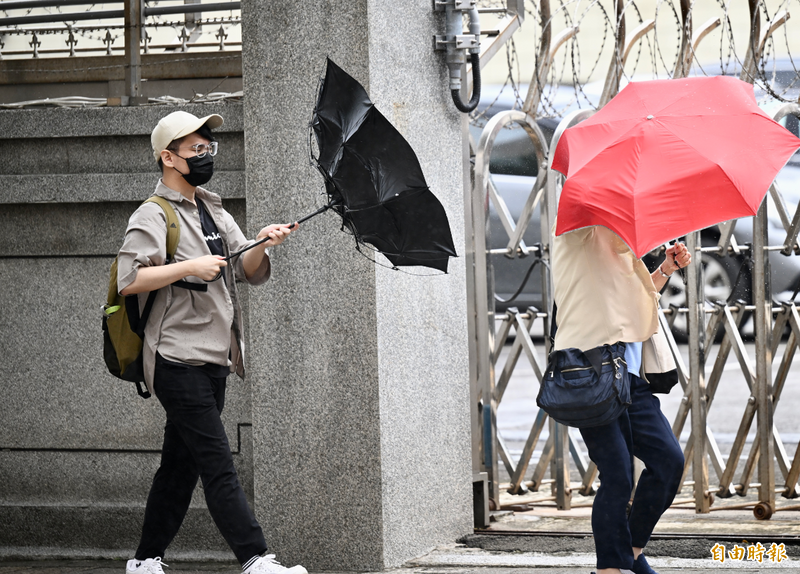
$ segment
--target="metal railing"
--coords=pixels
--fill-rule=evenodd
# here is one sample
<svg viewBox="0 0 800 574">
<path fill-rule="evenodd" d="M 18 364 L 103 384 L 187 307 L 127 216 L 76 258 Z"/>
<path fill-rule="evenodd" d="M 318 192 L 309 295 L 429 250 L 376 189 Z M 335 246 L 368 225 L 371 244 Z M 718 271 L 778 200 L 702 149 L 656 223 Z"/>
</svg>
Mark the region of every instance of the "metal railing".
<svg viewBox="0 0 800 574">
<path fill-rule="evenodd" d="M 546 89 L 546 80 L 558 51 L 580 34 L 578 21 L 552 40 L 549 0 L 538 1 L 540 55 L 521 109 L 496 113 L 487 123 L 478 142 L 473 142 L 475 166 L 467 229 L 474 241 L 469 292 L 475 311 L 470 325 L 473 332 L 473 435 L 474 471 L 488 476 L 490 499 L 498 508 L 501 488 L 515 495 L 550 484 L 551 494 L 542 493 L 536 500 L 554 500 L 559 509 L 570 509 L 573 491 L 586 496 L 593 494 L 598 470 L 583 452 L 577 433 L 549 420 L 544 412 L 535 408 L 522 450 L 516 457 L 497 429 L 497 410 L 522 360 L 540 381 L 550 346 L 547 336 L 537 341 L 532 332 L 548 333 L 552 295 L 548 265 L 551 223 L 564 177 L 548 168 L 548 150 L 555 149 L 562 131 L 590 116 L 593 110 L 579 110 L 564 117 L 548 146 L 534 119 Z M 687 236 L 687 246 L 697 254 L 687 274 L 687 307 L 660 309 L 658 317 L 676 361 L 683 395 L 673 423 L 673 432 L 680 438 L 688 422 L 690 433 L 684 447 L 686 462 L 684 486 L 692 490 L 692 498 L 676 500 L 675 505 L 693 503 L 697 512 L 710 512 L 716 500 L 757 491 L 757 500 L 739 504 L 717 504 L 716 508 L 752 507 L 757 518 L 768 518 L 777 510 L 798 510 L 800 505 L 776 505 L 776 491 L 786 498 L 797 498 L 800 473 L 800 444 L 791 458 L 774 423 L 774 413 L 786 385 L 789 368 L 800 344 L 800 314 L 794 300 L 775 303 L 771 292 L 769 252 L 779 251 L 787 257 L 799 253 L 800 205 L 793 215 L 787 212 L 780 191 L 773 185 L 754 220 L 752 245 L 738 245 L 732 235 L 736 221 L 721 225 L 718 245 L 703 247 L 699 232 Z M 495 140 L 502 129 L 514 123 L 523 127 L 533 142 L 539 173 L 521 215 L 515 221 L 494 185 L 488 168 Z M 502 250 L 509 259 L 527 254 L 542 259 L 542 308 L 512 309 L 500 315 L 494 313 L 493 282 L 490 254 Z M 732 351 L 750 392 L 739 427 L 726 460 L 708 423 L 708 414 L 721 383 L 722 372 Z M 702 253 L 731 253 L 750 259 L 753 302 L 707 302 L 703 289 Z M 614 52 L 600 100 L 600 107 L 617 93 L 628 58 L 653 30 L 652 21 L 644 21 L 629 35 L 625 35 L 625 8 L 633 3 L 617 2 L 615 15 Z M 748 0 L 751 22 L 750 36 L 739 77 L 752 83 L 762 76 L 758 66 L 773 34 L 788 22 L 788 11 L 776 11 L 761 32 L 762 1 Z M 693 33 L 690 1 L 680 1 L 681 42 L 671 77 L 687 76 L 700 43 L 721 24 L 723 18 L 713 18 Z M 487 249 L 489 205 L 493 205 L 509 241 L 504 250 Z M 685 362 L 670 329 L 679 316 L 688 317 L 689 365 Z M 766 213 L 769 200 L 775 204 L 786 234 L 769 244 Z M 521 239 L 536 208 L 540 214 L 542 245 L 532 249 Z M 755 314 L 755 350 L 751 357 L 742 339 L 741 329 L 746 313 Z M 787 103 L 774 116 L 776 120 L 792 115 L 800 118 L 800 105 Z M 785 330 L 790 330 L 778 365 L 773 374 L 773 365 Z M 755 420 L 755 440 L 746 454 L 749 433 Z M 709 461 L 719 483 L 710 485 Z M 579 485 L 569 478 L 577 472 Z M 509 478 L 504 483 L 500 464 Z M 546 426 L 549 436 L 542 440 Z"/>
<path fill-rule="evenodd" d="M 124 89 L 118 100 L 121 105 L 135 105 L 148 101 L 142 94 L 141 78 L 154 79 L 241 76 L 240 41 L 229 37 L 230 27 L 241 25 L 241 2 L 213 2 L 185 1 L 179 4 L 150 6 L 146 0 L 131 0 L 104 3 L 121 9 L 59 11 L 71 6 L 88 5 L 82 1 L 15 0 L 0 2 L 0 12 L 26 10 L 25 14 L 0 17 L 0 82 L 5 84 L 124 80 Z M 165 28 L 176 29 L 176 36 L 169 41 L 153 42 L 153 37 Z M 23 46 L 28 45 L 30 49 L 5 49 L 5 44 L 15 37 L 24 38 Z M 52 36 L 63 39 L 63 43 L 49 42 L 50 46 L 42 48 L 42 40 Z M 162 20 L 164 15 L 184 15 L 183 21 Z M 54 13 L 30 13 L 45 9 L 59 9 Z M 202 15 L 224 13 L 230 14 L 209 18 Z M 100 36 L 88 37 L 98 32 Z"/>
</svg>

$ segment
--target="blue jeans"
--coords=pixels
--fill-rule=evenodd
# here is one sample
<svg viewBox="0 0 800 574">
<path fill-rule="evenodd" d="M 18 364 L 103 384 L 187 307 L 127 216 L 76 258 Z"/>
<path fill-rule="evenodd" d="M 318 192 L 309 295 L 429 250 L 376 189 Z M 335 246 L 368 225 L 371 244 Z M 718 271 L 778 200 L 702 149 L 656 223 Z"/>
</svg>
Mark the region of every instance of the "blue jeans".
<svg viewBox="0 0 800 574">
<path fill-rule="evenodd" d="M 166 411 L 167 416 L 160 468 L 155 475 L 147 502 L 141 540 L 134 558 L 140 560 L 163 556 L 185 518 L 198 478 L 202 479 L 203 490 L 209 511 L 221 534 L 242 564 L 267 550 L 261 528 L 250 509 L 235 469 L 229 444 L 220 416 L 224 405 L 227 369 L 216 365 L 196 367 L 168 361 L 157 355 L 154 384 L 155 394 Z"/>
<path fill-rule="evenodd" d="M 580 429 L 591 459 L 598 466 L 600 483 L 593 505 L 592 516 L 592 527 L 596 549 L 597 568 L 631 568 L 633 564 L 632 547 L 644 547 L 649 540 L 655 526 L 663 513 L 671 504 L 679 488 L 684 466 L 684 457 L 680 446 L 660 408 L 660 402 L 650 391 L 648 383 L 634 375 L 630 375 L 632 405 L 615 421 L 607 425 Z M 633 487 L 633 456 L 646 464 L 638 482 L 629 516 L 625 513 Z"/>
</svg>

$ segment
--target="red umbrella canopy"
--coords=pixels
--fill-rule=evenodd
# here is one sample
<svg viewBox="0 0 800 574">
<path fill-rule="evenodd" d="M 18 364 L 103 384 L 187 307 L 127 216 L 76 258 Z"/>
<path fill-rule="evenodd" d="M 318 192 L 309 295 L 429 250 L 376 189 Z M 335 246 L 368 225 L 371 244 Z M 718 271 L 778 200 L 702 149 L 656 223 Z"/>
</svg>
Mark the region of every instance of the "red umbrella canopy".
<svg viewBox="0 0 800 574">
<path fill-rule="evenodd" d="M 552 168 L 567 176 L 559 199 L 556 235 L 592 225 L 604 225 L 619 235 L 639 258 L 664 242 L 730 219 L 754 215 L 776 175 L 800 145 L 800 140 L 773 120 L 757 106 L 752 85 L 731 77 L 715 76 L 630 83 L 596 114 L 564 132 L 556 148 Z"/>
</svg>

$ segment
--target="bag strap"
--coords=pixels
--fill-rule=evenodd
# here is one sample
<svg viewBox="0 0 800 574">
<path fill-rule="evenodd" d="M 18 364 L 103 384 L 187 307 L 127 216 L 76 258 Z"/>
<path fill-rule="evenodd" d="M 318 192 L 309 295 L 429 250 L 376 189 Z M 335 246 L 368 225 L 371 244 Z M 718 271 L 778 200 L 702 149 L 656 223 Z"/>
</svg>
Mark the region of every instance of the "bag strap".
<svg viewBox="0 0 800 574">
<path fill-rule="evenodd" d="M 166 217 L 167 231 L 166 245 L 167 257 L 166 263 L 170 263 L 174 259 L 180 237 L 180 223 L 174 209 L 169 201 L 162 197 L 153 195 L 142 203 L 152 202 L 158 204 L 164 212 Z M 144 308 L 140 315 L 138 304 L 138 294 L 125 297 L 126 310 L 131 328 L 140 338 L 144 339 L 144 330 L 156 297 L 157 291 L 151 291 Z"/>
<path fill-rule="evenodd" d="M 166 245 L 167 259 L 167 263 L 173 262 L 175 256 L 180 238 L 180 223 L 174 209 L 169 201 L 161 196 L 154 195 L 147 199 L 144 203 L 151 202 L 158 204 L 164 212 L 166 217 L 167 235 Z"/>
<path fill-rule="evenodd" d="M 139 338 L 144 339 L 144 333 L 145 327 L 153 306 L 156 297 L 157 291 L 151 291 L 148 295 L 143 311 L 139 314 L 138 295 L 125 296 L 125 303 L 128 320 L 132 331 L 137 334 Z"/>
<path fill-rule="evenodd" d="M 183 288 L 189 290 L 201 292 L 208 292 L 208 284 L 204 284 L 194 283 L 183 280 L 179 280 L 172 283 L 173 286 Z"/>
<path fill-rule="evenodd" d="M 180 222 L 171 203 L 166 199 L 160 196 L 154 195 L 144 201 L 157 203 L 165 213 L 167 221 L 167 238 L 166 243 L 167 259 L 166 263 L 168 264 L 174 260 L 180 238 Z M 189 282 L 182 280 L 178 280 L 171 284 L 175 286 L 190 290 L 202 292 L 207 292 L 208 286 L 204 284 L 198 284 Z M 148 315 L 143 314 L 144 318 Z"/>
<path fill-rule="evenodd" d="M 557 316 L 557 306 L 554 300 L 551 314 L 550 325 L 550 349 L 554 348 L 555 342 L 555 337 L 557 329 L 556 314 Z"/>
<path fill-rule="evenodd" d="M 146 385 L 143 389 L 142 384 L 140 381 L 136 381 L 137 391 L 137 392 L 142 398 L 147 399 L 151 397 L 151 393 L 147 390 Z"/>
</svg>

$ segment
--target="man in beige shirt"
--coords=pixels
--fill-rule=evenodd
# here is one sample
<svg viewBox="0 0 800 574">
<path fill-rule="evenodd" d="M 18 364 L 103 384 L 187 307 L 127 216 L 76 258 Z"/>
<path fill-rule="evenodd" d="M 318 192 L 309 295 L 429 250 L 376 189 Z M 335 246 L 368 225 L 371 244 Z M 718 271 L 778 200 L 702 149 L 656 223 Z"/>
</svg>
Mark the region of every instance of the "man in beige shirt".
<svg viewBox="0 0 800 574">
<path fill-rule="evenodd" d="M 206 503 L 215 522 L 247 574 L 308 574 L 302 566 L 285 568 L 268 552 L 262 530 L 249 507 L 234 466 L 230 448 L 220 417 L 224 402 L 227 375 L 232 371 L 244 377 L 244 368 L 241 312 L 236 285 L 237 279 L 257 286 L 267 281 L 271 272 L 268 248 L 280 245 L 297 226 L 274 224 L 260 229 L 256 240 L 268 240 L 233 259 L 228 266 L 227 256 L 255 243 L 247 240 L 229 213 L 223 207 L 220 197 L 200 187 L 211 179 L 218 146 L 210 130 L 222 124 L 222 118 L 216 114 L 200 118 L 180 110 L 163 117 L 152 133 L 153 155 L 163 172 L 154 193 L 170 201 L 180 223 L 180 238 L 173 260 L 166 260 L 167 217 L 159 205 L 152 202 L 142 204 L 130 218 L 118 260 L 118 287 L 121 295 L 138 297 L 140 310 L 151 292 L 157 292 L 145 329 L 143 360 L 147 388 L 159 399 L 167 414 L 161 462 L 148 498 L 140 543 L 133 559 L 127 562 L 126 574 L 163 574 L 161 558 L 182 524 L 198 479 L 202 480 Z"/>
</svg>

